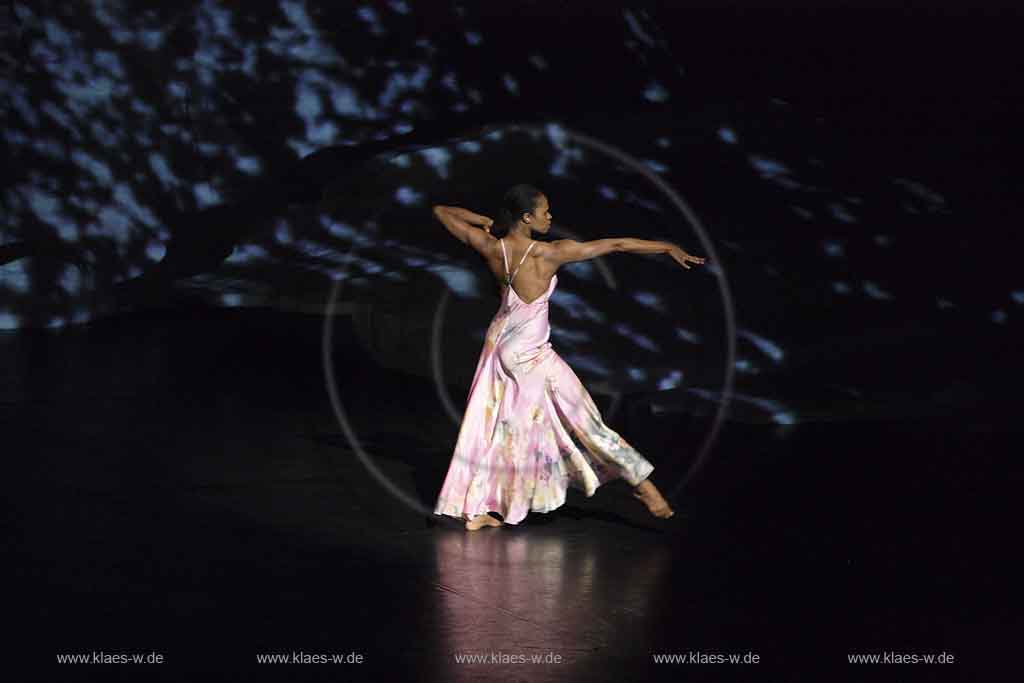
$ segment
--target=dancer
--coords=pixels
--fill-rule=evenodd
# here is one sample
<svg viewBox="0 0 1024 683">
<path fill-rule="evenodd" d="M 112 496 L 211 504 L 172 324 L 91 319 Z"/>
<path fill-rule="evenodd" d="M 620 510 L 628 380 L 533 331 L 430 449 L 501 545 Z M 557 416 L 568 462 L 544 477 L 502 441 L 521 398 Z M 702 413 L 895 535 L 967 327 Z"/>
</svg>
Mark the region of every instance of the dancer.
<svg viewBox="0 0 1024 683">
<path fill-rule="evenodd" d="M 549 340 L 548 301 L 557 283 L 556 272 L 561 265 L 617 252 L 668 254 L 685 269 L 705 261 L 668 242 L 612 237 L 585 242 L 570 240 L 534 241 L 532 231 L 546 235 L 552 223 L 548 198 L 534 187 L 519 184 L 506 192 L 497 222 L 459 207 L 435 206 L 432 212 L 451 234 L 480 253 L 502 285 L 502 302 L 487 330 L 452 459 L 433 513 L 465 519 L 468 530 L 521 522 L 529 512 L 549 512 L 563 505 L 569 484 L 592 496 L 602 483 L 621 477 L 633 487 L 633 493 L 655 517 L 668 518 L 675 514 L 649 478 L 654 466 L 604 422 L 593 400 L 569 365 L 555 352 Z M 573 435 L 585 446 L 582 450 L 574 443 Z M 500 513 L 502 521 L 487 513 Z"/>
</svg>

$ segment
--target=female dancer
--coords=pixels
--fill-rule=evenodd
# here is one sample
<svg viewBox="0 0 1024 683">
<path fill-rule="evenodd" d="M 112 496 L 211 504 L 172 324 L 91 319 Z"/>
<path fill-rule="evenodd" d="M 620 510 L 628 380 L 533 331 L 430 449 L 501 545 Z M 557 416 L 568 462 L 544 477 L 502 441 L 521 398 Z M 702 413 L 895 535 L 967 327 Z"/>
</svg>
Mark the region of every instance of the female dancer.
<svg viewBox="0 0 1024 683">
<path fill-rule="evenodd" d="M 434 513 L 465 519 L 467 530 L 522 521 L 530 511 L 547 513 L 563 505 L 568 485 L 580 487 L 589 498 L 603 482 L 622 477 L 634 487 L 634 494 L 657 518 L 670 518 L 674 513 L 649 478 L 654 466 L 603 421 L 593 400 L 568 364 L 553 350 L 549 340 L 548 301 L 557 283 L 556 272 L 561 265 L 617 252 L 668 254 L 684 268 L 705 262 L 671 243 L 630 238 L 610 238 L 584 242 L 571 240 L 533 241 L 531 232 L 548 233 L 551 223 L 550 205 L 545 194 L 528 185 L 516 185 L 505 194 L 497 225 L 489 218 L 458 207 L 434 206 L 433 213 L 452 235 L 481 254 L 503 285 L 501 304 L 487 330 L 452 459 Z M 573 442 L 570 432 L 585 446 L 582 450 Z M 500 513 L 503 522 L 487 513 Z"/>
</svg>

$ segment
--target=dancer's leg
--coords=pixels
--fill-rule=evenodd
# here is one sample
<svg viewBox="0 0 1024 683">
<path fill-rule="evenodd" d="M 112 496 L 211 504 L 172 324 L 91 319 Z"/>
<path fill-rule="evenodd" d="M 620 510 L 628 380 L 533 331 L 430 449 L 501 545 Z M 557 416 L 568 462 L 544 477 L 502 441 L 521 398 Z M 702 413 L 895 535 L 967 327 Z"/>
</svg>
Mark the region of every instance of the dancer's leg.
<svg viewBox="0 0 1024 683">
<path fill-rule="evenodd" d="M 555 362 L 557 370 L 551 387 L 555 394 L 555 403 L 564 418 L 594 460 L 595 467 L 599 468 L 598 476 L 602 482 L 612 478 L 616 473 L 634 487 L 633 495 L 644 503 L 653 516 L 669 519 L 674 513 L 657 488 L 648 478 L 655 467 L 605 423 L 594 401 L 573 371 L 561 358 L 556 358 Z"/>
<path fill-rule="evenodd" d="M 645 479 L 640 485 L 634 488 L 633 495 L 642 501 L 653 515 L 660 518 L 669 518 L 673 516 L 674 512 L 650 479 Z"/>
<path fill-rule="evenodd" d="M 574 372 L 562 359 L 555 357 L 556 370 L 548 387 L 553 393 L 553 401 L 564 423 L 568 424 L 576 438 L 582 443 L 590 455 L 599 479 L 602 483 L 618 476 L 626 480 L 631 486 L 636 487 L 650 475 L 655 467 L 614 430 L 605 423 L 594 401 Z"/>
</svg>

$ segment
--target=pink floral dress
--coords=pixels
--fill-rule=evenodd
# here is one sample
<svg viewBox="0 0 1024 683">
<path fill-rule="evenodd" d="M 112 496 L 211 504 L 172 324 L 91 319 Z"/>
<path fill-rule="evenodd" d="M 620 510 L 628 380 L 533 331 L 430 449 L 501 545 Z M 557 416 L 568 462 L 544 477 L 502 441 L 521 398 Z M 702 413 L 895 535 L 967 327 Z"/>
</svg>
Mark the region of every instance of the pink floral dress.
<svg viewBox="0 0 1024 683">
<path fill-rule="evenodd" d="M 570 484 L 592 497 L 599 485 L 621 477 L 634 487 L 649 476 L 654 466 L 603 422 L 596 405 L 570 366 L 554 351 L 549 340 L 548 302 L 558 280 L 554 275 L 546 292 L 532 302 L 522 301 L 510 285 L 535 242 L 531 242 L 515 271 L 509 276 L 507 253 L 502 239 L 501 244 L 507 278 L 499 308 L 489 326 L 470 390 L 454 453 L 434 510 L 436 514 L 468 519 L 490 511 L 499 513 L 507 524 L 520 523 L 529 512 L 549 512 L 563 505 Z M 584 446 L 579 449 L 571 434 Z"/>
</svg>

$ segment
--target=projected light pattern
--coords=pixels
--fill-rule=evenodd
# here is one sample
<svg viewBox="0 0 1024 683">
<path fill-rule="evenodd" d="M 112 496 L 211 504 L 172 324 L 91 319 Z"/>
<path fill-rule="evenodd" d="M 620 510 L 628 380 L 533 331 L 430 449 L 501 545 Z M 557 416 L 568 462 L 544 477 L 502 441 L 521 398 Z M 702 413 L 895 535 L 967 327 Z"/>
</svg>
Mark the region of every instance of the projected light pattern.
<svg viewBox="0 0 1024 683">
<path fill-rule="evenodd" d="M 778 365 L 783 361 L 785 354 L 782 348 L 776 343 L 750 330 L 741 328 L 737 332 L 738 338 L 749 341 L 760 351 Z"/>
<path fill-rule="evenodd" d="M 660 313 L 665 313 L 667 309 L 662 299 L 657 293 L 646 291 L 635 291 L 632 295 L 635 300 L 642 305 Z"/>
<path fill-rule="evenodd" d="M 357 206 L 352 216 L 326 218 L 281 200 L 264 210 L 247 210 L 246 204 L 280 193 L 298 159 L 332 147 L 347 149 L 415 129 L 423 121 L 530 94 L 531 80 L 564 74 L 564 55 L 537 45 L 496 71 L 490 88 L 449 54 L 436 36 L 418 32 L 413 4 L 396 1 L 317 13 L 306 2 L 290 1 L 248 8 L 203 0 L 162 8 L 98 1 L 69 4 L 47 17 L 34 3 L 14 2 L 10 7 L 24 54 L 2 46 L 5 62 L 31 64 L 0 75 L 10 106 L 3 137 L 20 172 L 0 195 L 0 237 L 3 245 L 32 244 L 0 265 L 0 329 L 83 323 L 114 309 L 93 300 L 115 285 L 142 280 L 171 264 L 186 270 L 174 283 L 221 306 L 247 306 L 301 298 L 338 272 L 340 262 L 354 245 L 350 277 L 365 292 L 381 281 L 417 287 L 426 279 L 467 300 L 491 297 L 493 282 L 453 246 L 409 232 L 393 240 L 360 219 L 361 213 L 385 206 L 388 225 L 425 226 L 427 204 L 450 184 L 478 178 L 489 157 L 510 147 L 501 130 L 470 139 L 446 140 L 383 152 L 378 166 L 358 166 L 353 175 L 379 178 L 380 192 L 361 186 L 344 200 Z M 748 130 L 755 120 L 736 114 L 703 123 L 705 135 L 736 160 L 755 181 L 770 187 L 793 217 L 793 225 L 767 224 L 721 242 L 751 260 L 734 265 L 733 278 L 782 278 L 802 265 L 781 251 L 766 257 L 758 245 L 776 231 L 807 230 L 807 241 L 837 267 L 870 248 L 895 252 L 905 245 L 896 220 L 880 226 L 874 197 L 824 175 L 837 161 L 822 150 L 772 149 L 772 138 Z M 563 268 L 567 278 L 550 300 L 563 343 L 589 344 L 612 338 L 623 348 L 642 355 L 643 366 L 619 374 L 657 386 L 672 384 L 675 370 L 656 369 L 657 357 L 683 347 L 701 352 L 712 340 L 692 317 L 672 321 L 675 289 L 661 280 L 630 280 L 613 298 L 582 293 L 602 280 L 593 263 L 576 263 Z M 549 124 L 531 138 L 556 189 L 600 216 L 629 207 L 630 223 L 594 223 L 590 238 L 605 230 L 640 236 L 655 230 L 675 239 L 672 208 L 572 142 L 558 124 Z M 648 169 L 674 183 L 690 161 L 679 130 L 678 65 L 665 63 L 664 43 L 646 10 L 625 9 L 617 16 L 630 50 L 641 58 L 632 96 L 657 112 L 629 142 Z M 871 303 L 881 308 L 902 300 L 904 282 L 880 272 L 854 276 L 840 272 L 817 283 L 839 305 Z M 740 334 L 750 349 L 736 363 L 741 374 L 783 366 L 790 358 L 769 315 Z M 926 216 L 950 211 L 945 197 L 917 179 L 890 178 L 885 198 L 906 215 Z M 464 48 L 487 59 L 498 49 L 467 11 L 456 8 Z M 1001 327 L 1014 322 L 1021 293 L 1014 292 L 1005 306 L 998 300 L 979 309 L 983 319 Z M 947 316 L 978 309 L 976 302 L 929 296 L 927 306 Z M 798 108 L 776 98 L 769 103 L 785 116 Z M 338 26 L 358 26 L 357 31 L 340 37 Z M 395 26 L 409 32 L 395 45 Z M 195 254 L 223 254 L 194 263 Z M 175 31 L 188 33 L 188 41 L 174 40 Z M 617 320 L 627 306 L 630 320 Z"/>
<path fill-rule="evenodd" d="M 769 413 L 773 422 L 784 425 L 790 425 L 795 423 L 795 417 L 781 402 L 771 399 L 752 396 L 741 393 L 735 393 L 730 397 L 736 401 L 753 405 Z M 699 388 L 690 388 L 685 391 L 713 402 L 719 402 L 724 398 L 720 392 Z"/>
</svg>

